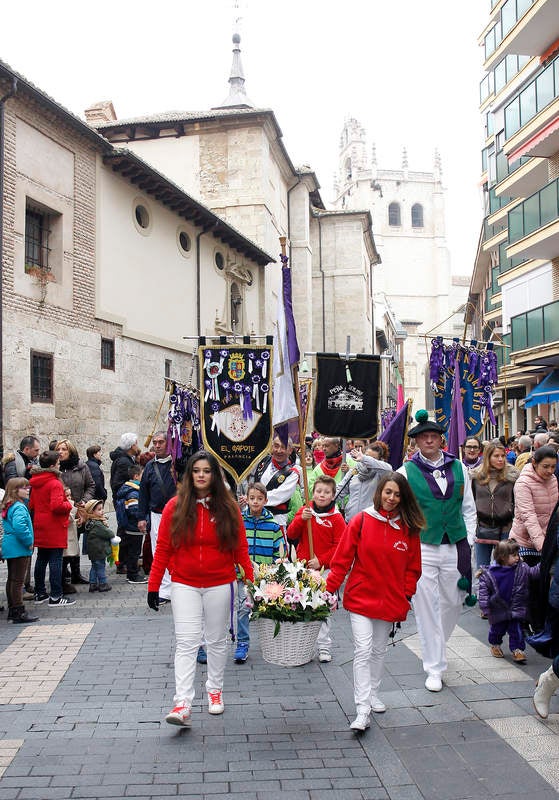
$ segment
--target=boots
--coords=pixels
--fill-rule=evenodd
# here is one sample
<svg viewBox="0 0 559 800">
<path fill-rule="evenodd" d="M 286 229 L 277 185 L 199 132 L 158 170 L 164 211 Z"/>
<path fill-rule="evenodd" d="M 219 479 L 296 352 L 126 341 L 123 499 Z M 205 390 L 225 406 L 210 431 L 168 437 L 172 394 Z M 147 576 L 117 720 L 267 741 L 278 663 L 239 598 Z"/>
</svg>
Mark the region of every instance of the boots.
<svg viewBox="0 0 559 800">
<path fill-rule="evenodd" d="M 533 701 L 535 709 L 538 715 L 544 719 L 548 717 L 549 711 L 549 707 L 551 698 L 559 686 L 559 678 L 550 666 L 546 671 L 539 676 L 534 694 Z"/>
<path fill-rule="evenodd" d="M 73 556 L 69 558 L 70 567 L 71 571 L 71 578 L 70 582 L 73 584 L 89 584 L 89 580 L 84 577 L 80 574 L 80 555 L 76 556 Z"/>
<path fill-rule="evenodd" d="M 40 618 L 36 617 L 30 617 L 27 613 L 24 606 L 17 606 L 10 609 L 12 615 L 11 617 L 13 624 L 20 624 L 36 622 Z"/>
</svg>

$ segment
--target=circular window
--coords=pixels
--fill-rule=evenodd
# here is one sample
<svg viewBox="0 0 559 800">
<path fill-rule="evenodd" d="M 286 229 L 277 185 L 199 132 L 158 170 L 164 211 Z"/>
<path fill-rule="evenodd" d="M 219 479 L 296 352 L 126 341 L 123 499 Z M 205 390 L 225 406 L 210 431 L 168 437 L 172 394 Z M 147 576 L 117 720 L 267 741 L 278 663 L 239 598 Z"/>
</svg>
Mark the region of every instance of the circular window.
<svg viewBox="0 0 559 800">
<path fill-rule="evenodd" d="M 153 222 L 150 209 L 144 198 L 138 196 L 133 200 L 132 209 L 132 218 L 137 231 L 141 234 L 145 236 L 149 235 L 151 231 Z"/>
<path fill-rule="evenodd" d="M 221 252 L 216 252 L 215 257 L 215 264 L 218 270 L 223 270 L 225 265 L 224 258 Z"/>
<path fill-rule="evenodd" d="M 192 246 L 192 242 L 190 241 L 190 237 L 186 231 L 180 231 L 179 236 L 179 246 L 183 253 L 189 253 Z"/>
<path fill-rule="evenodd" d="M 141 228 L 146 229 L 149 227 L 149 214 L 145 206 L 138 204 L 135 209 L 135 218 L 137 223 Z"/>
</svg>

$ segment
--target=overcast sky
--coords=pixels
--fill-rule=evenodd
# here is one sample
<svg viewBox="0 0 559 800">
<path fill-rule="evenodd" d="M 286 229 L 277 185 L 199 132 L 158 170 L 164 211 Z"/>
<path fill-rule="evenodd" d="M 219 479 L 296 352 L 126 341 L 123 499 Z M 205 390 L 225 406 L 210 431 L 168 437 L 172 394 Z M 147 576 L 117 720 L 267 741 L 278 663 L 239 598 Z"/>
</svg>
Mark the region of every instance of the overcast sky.
<svg viewBox="0 0 559 800">
<path fill-rule="evenodd" d="M 332 201 L 332 177 L 337 168 L 339 138 L 346 116 L 356 117 L 367 129 L 369 149 L 375 141 L 379 169 L 398 169 L 406 146 L 410 170 L 432 171 L 434 149 L 442 156 L 443 181 L 447 191 L 447 232 L 453 273 L 470 274 L 473 265 L 482 216 L 479 184 L 482 142 L 479 103 L 482 55 L 476 40 L 488 20 L 490 0 L 456 3 L 446 0 L 346 0 L 337 4 L 312 0 L 239 0 L 237 11 L 234 0 L 165 0 L 122 4 L 100 0 L 88 5 L 71 0 L 4 2 L 0 35 L 0 58 L 78 116 L 95 101 L 111 99 L 120 118 L 167 110 L 201 111 L 220 104 L 227 96 L 232 54 L 233 18 L 238 17 L 247 94 L 254 105 L 274 110 L 293 164 L 310 164 L 317 174 L 326 205 Z"/>
</svg>

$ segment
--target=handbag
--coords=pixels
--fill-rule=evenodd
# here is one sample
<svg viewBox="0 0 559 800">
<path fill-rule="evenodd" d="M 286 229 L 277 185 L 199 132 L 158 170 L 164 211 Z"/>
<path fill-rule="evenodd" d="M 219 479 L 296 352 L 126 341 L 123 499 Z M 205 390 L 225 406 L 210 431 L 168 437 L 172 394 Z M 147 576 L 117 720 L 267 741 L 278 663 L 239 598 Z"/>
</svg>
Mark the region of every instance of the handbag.
<svg viewBox="0 0 559 800">
<path fill-rule="evenodd" d="M 553 659 L 552 649 L 551 651 L 552 642 L 551 625 L 547 620 L 542 631 L 526 637 L 526 642 L 541 655 L 546 658 Z"/>
</svg>

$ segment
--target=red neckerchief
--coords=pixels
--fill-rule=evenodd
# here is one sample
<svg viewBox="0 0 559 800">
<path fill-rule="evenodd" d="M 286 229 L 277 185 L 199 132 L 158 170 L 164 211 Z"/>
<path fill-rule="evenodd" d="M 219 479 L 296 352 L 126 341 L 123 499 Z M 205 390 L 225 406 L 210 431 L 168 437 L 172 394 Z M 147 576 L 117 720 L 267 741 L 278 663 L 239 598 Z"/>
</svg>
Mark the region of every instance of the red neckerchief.
<svg viewBox="0 0 559 800">
<path fill-rule="evenodd" d="M 332 477 L 335 477 L 341 466 L 342 462 L 342 454 L 329 458 L 325 458 L 321 463 L 320 461 L 320 466 L 325 475 Z"/>
<path fill-rule="evenodd" d="M 288 458 L 283 464 L 278 463 L 276 459 L 272 456 L 271 461 L 272 464 L 277 471 L 281 470 L 287 466 L 288 466 L 289 462 Z"/>
</svg>

